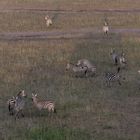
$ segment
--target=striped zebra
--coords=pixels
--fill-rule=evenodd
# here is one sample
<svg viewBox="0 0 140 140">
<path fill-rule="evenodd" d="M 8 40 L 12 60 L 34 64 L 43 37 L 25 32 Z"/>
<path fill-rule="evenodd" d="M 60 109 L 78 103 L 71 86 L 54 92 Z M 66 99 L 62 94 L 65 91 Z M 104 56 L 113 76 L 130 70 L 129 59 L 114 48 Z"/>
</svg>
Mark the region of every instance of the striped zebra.
<svg viewBox="0 0 140 140">
<path fill-rule="evenodd" d="M 112 82 L 117 81 L 119 85 L 121 85 L 120 78 L 121 80 L 121 75 L 119 74 L 120 70 L 120 66 L 119 68 L 118 66 L 117 71 L 116 73 L 112 72 L 106 72 L 105 75 L 105 80 L 108 87 L 110 87 Z"/>
<path fill-rule="evenodd" d="M 21 90 L 17 95 L 15 98 L 14 96 L 6 102 L 8 103 L 8 108 L 10 115 L 15 115 L 15 119 L 17 119 L 17 116 L 19 119 L 19 114 L 20 114 L 24 117 L 23 111 L 25 104 L 25 100 L 23 99 L 27 96 L 24 91 L 25 90 Z"/>
<path fill-rule="evenodd" d="M 46 24 L 48 28 L 50 25 L 52 25 L 52 21 L 50 17 L 47 15 L 45 17 Z"/>
<path fill-rule="evenodd" d="M 15 119 L 19 118 L 20 113 L 21 114 L 23 118 L 24 116 L 23 112 L 25 104 L 25 99 L 27 96 L 24 90 L 21 90 L 17 95 L 15 98 L 13 106 L 13 110 L 15 115 Z"/>
<path fill-rule="evenodd" d="M 17 98 L 13 96 L 12 98 L 11 98 L 7 101 L 9 113 L 10 115 L 14 115 L 14 108 L 16 99 Z"/>
<path fill-rule="evenodd" d="M 32 100 L 34 104 L 35 107 L 39 110 L 48 110 L 49 114 L 52 113 L 56 113 L 55 104 L 53 101 L 49 101 L 45 100 L 44 101 L 38 100 L 37 95 L 38 94 L 33 94 L 32 92 Z"/>
<path fill-rule="evenodd" d="M 23 112 L 25 105 L 25 99 L 27 96 L 27 95 L 24 90 L 23 90 L 19 92 L 16 97 L 14 109 L 15 111 L 15 119 L 19 118 L 20 113 L 23 118 L 24 116 Z"/>
</svg>

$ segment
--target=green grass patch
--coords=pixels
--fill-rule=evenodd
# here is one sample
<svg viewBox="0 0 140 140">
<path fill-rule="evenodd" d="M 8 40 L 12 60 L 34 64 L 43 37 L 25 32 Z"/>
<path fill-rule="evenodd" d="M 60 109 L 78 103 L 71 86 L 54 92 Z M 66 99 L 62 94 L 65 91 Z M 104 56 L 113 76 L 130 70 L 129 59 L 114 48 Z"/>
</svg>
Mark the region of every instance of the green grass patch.
<svg viewBox="0 0 140 140">
<path fill-rule="evenodd" d="M 90 139 L 89 140 L 91 139 L 89 134 L 84 131 L 80 130 L 73 130 L 66 128 L 50 128 L 44 127 L 46 128 L 37 128 L 31 129 L 26 133 L 26 137 L 23 139 L 34 140 L 47 140 L 45 139 L 50 140 L 75 140 L 79 139 L 84 140 Z"/>
</svg>

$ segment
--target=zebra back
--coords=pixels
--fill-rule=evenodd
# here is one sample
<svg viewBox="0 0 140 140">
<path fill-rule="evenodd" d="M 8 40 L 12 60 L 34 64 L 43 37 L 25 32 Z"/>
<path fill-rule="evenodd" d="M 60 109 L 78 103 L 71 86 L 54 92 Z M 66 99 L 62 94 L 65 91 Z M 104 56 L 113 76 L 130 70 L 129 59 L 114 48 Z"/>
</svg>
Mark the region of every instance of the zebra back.
<svg viewBox="0 0 140 140">
<path fill-rule="evenodd" d="M 117 72 L 106 72 L 105 75 L 105 79 L 108 87 L 109 85 L 110 87 L 110 83 L 114 81 L 118 81 L 119 85 L 121 85 L 120 79 L 121 77 L 119 73 L 120 71 L 120 67 L 118 67 L 117 70 Z"/>
</svg>

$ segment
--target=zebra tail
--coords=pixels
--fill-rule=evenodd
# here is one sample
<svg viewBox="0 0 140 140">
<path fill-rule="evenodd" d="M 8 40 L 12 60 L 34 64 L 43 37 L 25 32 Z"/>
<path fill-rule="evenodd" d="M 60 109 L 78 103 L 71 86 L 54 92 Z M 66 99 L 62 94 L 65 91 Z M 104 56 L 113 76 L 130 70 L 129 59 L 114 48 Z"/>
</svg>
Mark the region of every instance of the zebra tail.
<svg viewBox="0 0 140 140">
<path fill-rule="evenodd" d="M 8 107 L 9 113 L 11 111 L 11 107 L 9 103 L 8 105 Z"/>
<path fill-rule="evenodd" d="M 118 65 L 118 61 L 116 57 L 115 60 L 115 65 Z"/>
<path fill-rule="evenodd" d="M 54 109 L 54 113 L 57 113 L 56 109 Z"/>
</svg>

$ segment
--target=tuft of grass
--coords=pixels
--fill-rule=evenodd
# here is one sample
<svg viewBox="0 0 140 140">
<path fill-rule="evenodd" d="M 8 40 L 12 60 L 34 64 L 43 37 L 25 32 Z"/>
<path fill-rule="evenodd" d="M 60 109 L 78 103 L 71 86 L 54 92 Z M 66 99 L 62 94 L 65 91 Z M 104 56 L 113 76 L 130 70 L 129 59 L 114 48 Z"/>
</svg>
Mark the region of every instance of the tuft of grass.
<svg viewBox="0 0 140 140">
<path fill-rule="evenodd" d="M 31 129 L 26 132 L 26 136 L 25 139 L 32 140 L 47 140 L 45 139 L 50 140 L 75 140 L 79 139 L 84 140 L 90 139 L 89 140 L 91 139 L 89 134 L 82 130 L 72 130 L 68 128 L 51 128 L 45 127 L 43 128 L 35 128 Z"/>
</svg>

